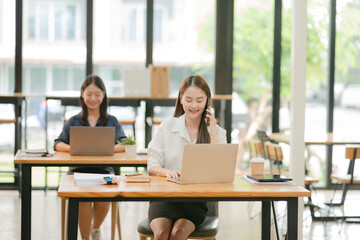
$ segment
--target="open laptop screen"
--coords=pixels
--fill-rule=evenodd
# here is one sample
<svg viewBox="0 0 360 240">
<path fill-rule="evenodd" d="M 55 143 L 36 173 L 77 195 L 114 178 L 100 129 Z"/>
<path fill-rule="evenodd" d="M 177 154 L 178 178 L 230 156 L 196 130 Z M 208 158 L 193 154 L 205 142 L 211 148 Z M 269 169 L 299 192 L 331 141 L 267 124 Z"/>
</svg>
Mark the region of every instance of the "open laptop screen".
<svg viewBox="0 0 360 240">
<path fill-rule="evenodd" d="M 183 184 L 202 183 L 216 183 L 233 182 L 235 173 L 236 161 L 238 146 L 237 144 L 190 144 L 184 146 L 184 150 L 181 174 L 179 183 Z"/>
<path fill-rule="evenodd" d="M 91 156 L 110 156 L 114 154 L 115 129 L 115 127 L 84 127 L 86 126 L 79 127 L 75 126 L 70 126 L 70 155 Z"/>
</svg>

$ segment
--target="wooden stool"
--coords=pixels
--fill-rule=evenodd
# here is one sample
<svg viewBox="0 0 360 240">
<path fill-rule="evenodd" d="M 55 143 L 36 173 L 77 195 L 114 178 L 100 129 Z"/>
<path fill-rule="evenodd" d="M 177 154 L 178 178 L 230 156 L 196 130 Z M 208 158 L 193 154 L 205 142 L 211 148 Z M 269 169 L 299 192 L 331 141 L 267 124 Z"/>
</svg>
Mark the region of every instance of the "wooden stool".
<svg viewBox="0 0 360 240">
<path fill-rule="evenodd" d="M 115 240 L 115 228 L 116 228 L 115 224 L 117 225 L 118 231 L 118 236 L 119 240 L 121 240 L 121 231 L 120 218 L 118 202 L 111 202 L 111 240 Z M 61 198 L 61 239 L 63 240 L 67 239 L 67 228 L 68 224 L 67 219 L 68 210 L 67 203 L 68 198 Z"/>
<path fill-rule="evenodd" d="M 118 122 L 122 125 L 132 125 L 133 131 L 133 136 L 136 137 L 135 126 L 135 120 L 121 120 Z"/>
</svg>

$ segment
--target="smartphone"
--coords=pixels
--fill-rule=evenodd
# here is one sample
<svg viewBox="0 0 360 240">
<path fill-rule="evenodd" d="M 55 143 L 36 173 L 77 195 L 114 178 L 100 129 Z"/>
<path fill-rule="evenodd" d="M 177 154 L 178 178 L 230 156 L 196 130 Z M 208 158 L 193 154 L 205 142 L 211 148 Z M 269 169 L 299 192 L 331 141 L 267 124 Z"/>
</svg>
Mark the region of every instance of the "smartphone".
<svg viewBox="0 0 360 240">
<path fill-rule="evenodd" d="M 209 102 L 209 98 L 207 98 L 206 105 L 204 112 L 205 115 L 204 118 L 207 124 L 208 127 L 210 123 L 208 120 L 205 119 L 208 119 L 207 115 L 207 111 L 205 110 L 210 109 Z"/>
</svg>

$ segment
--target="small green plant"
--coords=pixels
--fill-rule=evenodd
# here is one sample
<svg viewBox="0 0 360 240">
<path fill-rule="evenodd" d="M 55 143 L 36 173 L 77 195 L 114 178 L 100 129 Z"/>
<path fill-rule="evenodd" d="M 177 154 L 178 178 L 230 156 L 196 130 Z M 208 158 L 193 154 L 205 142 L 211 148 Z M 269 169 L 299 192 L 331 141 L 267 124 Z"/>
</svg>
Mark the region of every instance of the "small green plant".
<svg viewBox="0 0 360 240">
<path fill-rule="evenodd" d="M 117 143 L 121 145 L 135 145 L 136 143 L 135 137 L 134 137 L 131 135 L 130 135 L 125 138 L 123 138 L 121 142 L 118 140 Z"/>
</svg>

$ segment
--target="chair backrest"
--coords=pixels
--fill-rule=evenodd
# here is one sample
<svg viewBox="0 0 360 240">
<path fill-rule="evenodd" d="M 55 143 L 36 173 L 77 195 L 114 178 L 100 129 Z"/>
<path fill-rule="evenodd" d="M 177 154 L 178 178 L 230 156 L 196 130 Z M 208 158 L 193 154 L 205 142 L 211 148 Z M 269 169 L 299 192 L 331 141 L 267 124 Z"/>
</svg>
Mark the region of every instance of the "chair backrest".
<svg viewBox="0 0 360 240">
<path fill-rule="evenodd" d="M 211 202 L 207 202 L 207 205 L 208 211 L 206 215 L 207 216 L 218 217 L 218 203 L 217 201 L 213 201 Z"/>
<path fill-rule="evenodd" d="M 265 131 L 260 130 L 256 130 L 258 139 L 262 142 L 270 141 L 270 139 L 267 135 Z"/>
<path fill-rule="evenodd" d="M 360 158 L 360 145 L 346 145 L 345 156 L 346 159 L 353 160 Z"/>
<path fill-rule="evenodd" d="M 273 143 L 268 142 L 266 143 L 265 144 L 268 154 L 268 157 L 272 160 L 279 161 L 277 162 L 282 162 L 283 160 L 283 154 L 281 146 L 277 144 L 273 144 Z"/>
<path fill-rule="evenodd" d="M 347 174 L 350 174 L 351 176 L 350 180 L 350 184 L 354 183 L 353 182 L 355 165 L 355 160 L 360 158 L 360 145 L 346 145 L 345 156 L 345 158 L 350 160 L 350 163 L 348 169 Z"/>
<path fill-rule="evenodd" d="M 262 147 L 262 142 L 261 142 L 258 140 L 254 140 L 255 147 L 257 155 L 260 156 L 264 156 L 263 145 Z"/>
<path fill-rule="evenodd" d="M 256 151 L 255 147 L 253 143 L 253 140 L 249 140 L 245 143 L 247 143 L 247 146 L 251 157 L 254 157 L 256 155 Z"/>
<path fill-rule="evenodd" d="M 253 140 L 248 140 L 247 143 L 248 147 L 251 157 L 256 157 L 263 156 L 263 151 L 262 144 L 259 140 L 255 140 L 251 139 Z"/>
</svg>

